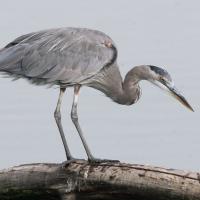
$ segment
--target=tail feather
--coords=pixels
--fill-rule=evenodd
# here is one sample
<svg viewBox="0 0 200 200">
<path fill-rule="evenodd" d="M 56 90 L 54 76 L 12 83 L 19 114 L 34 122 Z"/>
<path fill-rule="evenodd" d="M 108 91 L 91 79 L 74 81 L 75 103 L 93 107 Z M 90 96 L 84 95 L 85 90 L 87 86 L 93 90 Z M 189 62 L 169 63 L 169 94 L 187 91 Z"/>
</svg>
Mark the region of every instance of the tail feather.
<svg viewBox="0 0 200 200">
<path fill-rule="evenodd" d="M 5 48 L 0 50 L 0 71 L 14 73 L 20 74 L 22 73 L 21 68 L 21 62 L 24 55 L 24 49 L 25 49 L 23 45 L 18 45 L 10 48 Z"/>
</svg>

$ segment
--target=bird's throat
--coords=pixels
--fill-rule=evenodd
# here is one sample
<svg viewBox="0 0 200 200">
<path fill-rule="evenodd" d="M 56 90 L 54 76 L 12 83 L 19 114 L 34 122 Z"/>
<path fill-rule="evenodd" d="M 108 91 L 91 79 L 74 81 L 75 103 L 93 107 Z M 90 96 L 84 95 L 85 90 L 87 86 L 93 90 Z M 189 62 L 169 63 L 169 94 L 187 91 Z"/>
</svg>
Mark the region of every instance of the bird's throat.
<svg viewBox="0 0 200 200">
<path fill-rule="evenodd" d="M 141 95 L 141 91 L 139 85 L 138 84 L 128 87 L 124 87 L 124 84 L 122 88 L 123 91 L 121 95 L 119 96 L 118 97 L 117 103 L 125 105 L 131 105 L 137 102 L 139 99 Z"/>
</svg>

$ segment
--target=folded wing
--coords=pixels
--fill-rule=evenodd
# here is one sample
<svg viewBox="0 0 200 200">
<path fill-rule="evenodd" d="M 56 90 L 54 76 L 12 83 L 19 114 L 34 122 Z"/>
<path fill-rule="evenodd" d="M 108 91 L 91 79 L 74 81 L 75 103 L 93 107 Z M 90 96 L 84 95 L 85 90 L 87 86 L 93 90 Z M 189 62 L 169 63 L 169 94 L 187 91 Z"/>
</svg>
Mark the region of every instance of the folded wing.
<svg viewBox="0 0 200 200">
<path fill-rule="evenodd" d="M 114 47 L 112 40 L 108 36 L 101 32 L 87 29 L 75 28 L 64 28 L 60 29 L 54 29 L 32 33 L 20 37 L 7 45 L 4 49 L 0 51 L 0 71 L 3 71 L 20 75 L 29 78 L 45 79 L 49 83 L 56 81 L 60 81 L 67 84 L 79 83 L 99 72 L 103 67 L 115 61 L 117 56 L 116 48 L 111 48 L 111 46 L 105 45 L 106 42 L 112 43 L 112 47 Z"/>
</svg>

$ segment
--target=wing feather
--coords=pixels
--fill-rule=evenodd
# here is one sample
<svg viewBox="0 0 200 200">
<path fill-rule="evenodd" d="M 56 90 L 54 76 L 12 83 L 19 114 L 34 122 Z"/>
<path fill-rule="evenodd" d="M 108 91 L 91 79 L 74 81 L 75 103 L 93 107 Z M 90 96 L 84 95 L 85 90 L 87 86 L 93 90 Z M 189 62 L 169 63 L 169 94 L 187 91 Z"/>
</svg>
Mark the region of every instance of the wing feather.
<svg viewBox="0 0 200 200">
<path fill-rule="evenodd" d="M 0 70 L 8 68 L 12 74 L 17 71 L 12 71 L 12 65 L 15 69 L 18 65 L 18 69 L 17 73 L 25 77 L 34 78 L 47 79 L 47 82 L 60 81 L 64 83 L 79 83 L 84 80 L 87 79 L 97 73 L 105 66 L 116 60 L 117 55 L 116 48 L 111 48 L 105 45 L 107 41 L 111 42 L 113 47 L 115 47 L 113 41 L 108 36 L 101 32 L 93 30 L 78 28 L 63 28 L 59 29 L 54 29 L 28 34 L 20 37 L 7 45 L 4 50 L 0 52 Z"/>
</svg>

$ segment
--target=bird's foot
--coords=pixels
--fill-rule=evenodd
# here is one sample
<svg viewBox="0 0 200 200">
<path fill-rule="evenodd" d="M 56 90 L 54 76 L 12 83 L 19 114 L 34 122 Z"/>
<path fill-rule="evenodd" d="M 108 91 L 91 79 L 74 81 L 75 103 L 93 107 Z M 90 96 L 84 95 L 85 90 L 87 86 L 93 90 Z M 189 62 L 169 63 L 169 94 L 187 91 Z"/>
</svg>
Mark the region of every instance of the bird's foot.
<svg viewBox="0 0 200 200">
<path fill-rule="evenodd" d="M 81 159 L 73 158 L 73 157 L 69 159 L 68 160 L 63 162 L 62 164 L 62 168 L 64 168 L 68 166 L 69 164 L 74 163 L 78 163 L 86 161 L 85 162 L 87 161 L 83 159 Z"/>
<path fill-rule="evenodd" d="M 116 163 L 120 163 L 120 161 L 118 160 L 113 160 L 105 159 L 91 158 L 93 159 L 88 159 L 88 162 L 92 164 L 106 163 L 111 163 L 109 164 L 114 163 L 115 164 Z"/>
<path fill-rule="evenodd" d="M 116 164 L 121 162 L 118 160 L 103 159 L 93 158 L 89 158 L 88 161 L 90 164 L 101 164 L 99 163 L 107 164 L 105 163 L 110 164 Z M 62 168 L 65 168 L 72 163 L 82 163 L 87 161 L 83 159 L 72 158 L 74 157 L 70 158 L 69 160 L 63 162 L 62 164 Z"/>
</svg>

